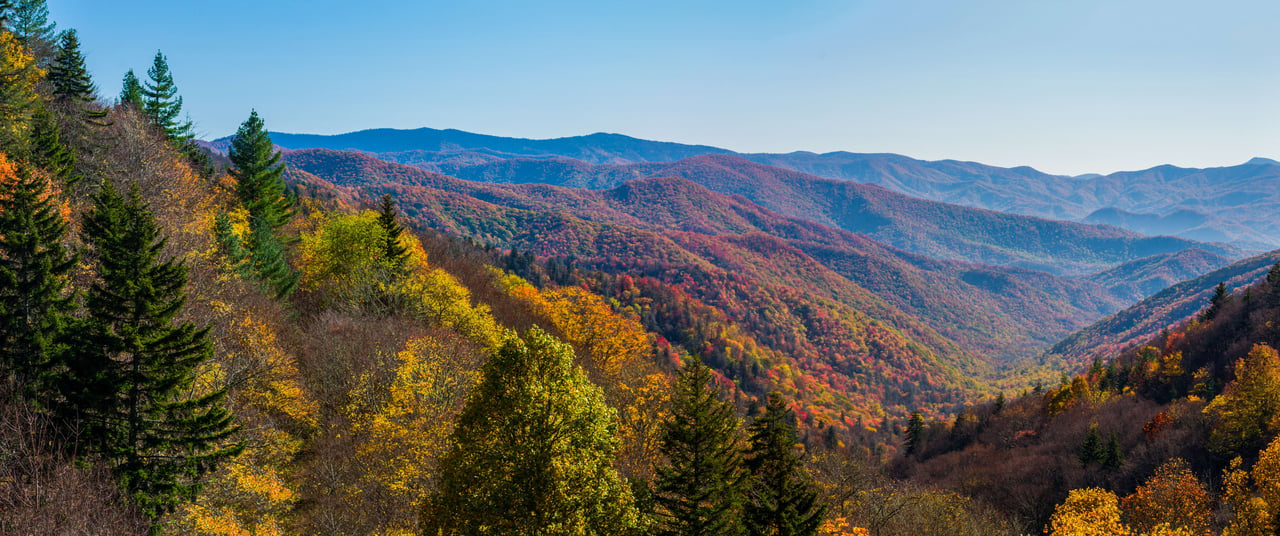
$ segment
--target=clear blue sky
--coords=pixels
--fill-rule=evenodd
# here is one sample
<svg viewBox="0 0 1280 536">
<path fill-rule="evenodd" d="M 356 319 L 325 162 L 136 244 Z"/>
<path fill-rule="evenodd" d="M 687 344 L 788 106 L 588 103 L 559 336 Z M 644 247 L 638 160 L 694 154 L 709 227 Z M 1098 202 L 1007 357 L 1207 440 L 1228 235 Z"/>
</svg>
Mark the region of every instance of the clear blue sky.
<svg viewBox="0 0 1280 536">
<path fill-rule="evenodd" d="M 1169 163 L 1187 166 L 1233 165 L 1254 156 L 1280 157 L 1280 2 L 1060 0 L 954 1 L 611 1 L 549 2 L 517 1 L 147 0 L 47 0 L 59 28 L 77 27 L 92 71 L 104 95 L 115 96 L 124 71 L 133 67 L 142 78 L 157 48 L 166 54 L 190 115 L 206 139 L 228 135 L 255 107 L 274 131 L 334 134 L 368 128 L 453 128 L 496 135 L 545 138 L 605 131 L 645 138 L 714 145 L 746 152 L 827 151 L 894 152 L 925 159 L 955 158 L 1008 166 L 1028 165 L 1053 173 L 1106 172 Z"/>
</svg>

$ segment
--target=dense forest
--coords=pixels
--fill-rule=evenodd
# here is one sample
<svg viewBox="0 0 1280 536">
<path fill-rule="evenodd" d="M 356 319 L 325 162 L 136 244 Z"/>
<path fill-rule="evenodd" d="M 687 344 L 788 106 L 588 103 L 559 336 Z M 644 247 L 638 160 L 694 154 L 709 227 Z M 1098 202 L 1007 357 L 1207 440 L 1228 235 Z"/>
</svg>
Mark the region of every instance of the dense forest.
<svg viewBox="0 0 1280 536">
<path fill-rule="evenodd" d="M 158 51 L 142 76 L 129 70 L 117 97 L 98 94 L 75 30 L 56 27 L 43 0 L 0 0 L 0 534 L 702 535 L 1115 534 L 1273 534 L 1280 523 L 1280 338 L 1280 268 L 1234 294 L 1220 284 L 1208 307 L 1180 326 L 1098 358 L 1087 373 L 1002 394 L 976 376 L 981 363 L 935 330 L 900 312 L 910 305 L 831 278 L 796 245 L 759 232 L 759 226 L 785 227 L 813 251 L 832 241 L 869 250 L 880 247 L 849 233 L 832 234 L 727 200 L 681 178 L 633 182 L 580 202 L 613 206 L 615 222 L 593 222 L 566 213 L 537 227 L 559 232 L 519 237 L 522 222 L 546 215 L 407 187 L 360 188 L 319 178 L 273 145 L 263 116 L 251 109 L 223 153 L 196 142 L 179 93 L 180 69 Z M 732 207 L 680 234 L 611 225 L 623 220 L 661 220 L 654 196 Z M 987 284 L 1008 293 L 1045 280 L 1027 270 Z M 415 224 L 421 214 L 449 217 L 467 232 Z M 997 273 L 947 263 L 954 279 Z M 519 239 L 497 248 L 476 229 Z M 1008 307 L 995 289 L 983 304 Z M 430 173 L 413 179 L 466 182 Z M 816 281 L 831 282 L 820 291 L 800 290 Z"/>
</svg>

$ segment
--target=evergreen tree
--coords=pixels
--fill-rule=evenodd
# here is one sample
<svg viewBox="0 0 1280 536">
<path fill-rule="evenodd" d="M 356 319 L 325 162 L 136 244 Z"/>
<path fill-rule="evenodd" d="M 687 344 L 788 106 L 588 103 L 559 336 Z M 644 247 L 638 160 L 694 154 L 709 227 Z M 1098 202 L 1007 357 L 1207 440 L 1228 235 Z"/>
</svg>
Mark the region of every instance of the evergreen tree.
<svg viewBox="0 0 1280 536">
<path fill-rule="evenodd" d="M 142 101 L 142 109 L 164 132 L 169 139 L 179 145 L 194 138 L 192 122 L 180 120 L 183 99 L 179 96 L 165 56 L 158 51 L 148 72 L 149 81 L 144 84 L 141 91 Z"/>
<path fill-rule="evenodd" d="M 50 172 L 65 184 L 69 185 L 77 183 L 80 177 L 76 172 L 77 157 L 70 147 L 62 141 L 61 130 L 54 115 L 44 106 L 38 108 L 32 120 L 30 147 L 30 159 L 31 163 Z"/>
<path fill-rule="evenodd" d="M 142 86 L 131 68 L 123 77 L 122 86 L 122 90 L 118 100 L 118 105 L 123 106 L 130 106 L 138 110 L 144 110 L 143 98 L 144 99 Z"/>
<path fill-rule="evenodd" d="M 422 514 L 422 533 L 432 535 L 580 536 L 625 534 L 637 524 L 637 516 L 628 486 L 611 466 L 617 447 L 615 413 L 607 404 L 602 390 L 588 380 L 583 370 L 574 363 L 573 348 L 535 327 L 522 340 L 508 340 L 482 368 L 480 382 L 468 397 L 453 432 L 454 443 L 440 463 L 441 472 L 437 491 L 428 498 Z"/>
<path fill-rule="evenodd" d="M 274 231 L 282 227 L 293 216 L 293 204 L 285 193 L 285 186 L 282 177 L 286 167 L 280 163 L 280 153 L 276 151 L 263 122 L 255 111 L 242 123 L 231 141 L 228 156 L 233 166 L 230 172 L 236 181 L 236 192 L 242 205 L 247 209 L 252 221 L 261 221 Z"/>
<path fill-rule="evenodd" d="M 1115 470 L 1120 468 L 1123 462 L 1124 456 L 1123 450 L 1120 445 L 1116 434 L 1112 433 L 1106 447 L 1103 448 L 1099 461 L 1104 469 Z"/>
<path fill-rule="evenodd" d="M 999 414 L 1005 408 L 1007 403 L 1004 394 L 1002 390 L 997 396 L 993 405 L 993 415 Z"/>
<path fill-rule="evenodd" d="M 75 304 L 67 285 L 76 261 L 63 245 L 67 227 L 55 207 L 48 179 L 43 175 L 11 162 L 0 155 L 0 189 L 9 194 L 0 198 L 0 364 L 5 376 L 31 388 L 35 387 L 35 380 L 51 365 Z"/>
<path fill-rule="evenodd" d="M 229 156 L 232 163 L 231 173 L 236 181 L 236 191 L 238 198 L 249 214 L 251 235 L 246 242 L 250 265 L 261 280 L 270 285 L 279 296 L 289 295 L 296 286 L 298 276 L 286 263 L 284 257 L 284 244 L 277 233 L 293 215 L 293 202 L 286 194 L 282 176 L 286 168 L 280 161 L 280 153 L 275 150 L 261 117 L 254 111 L 240 127 L 231 142 Z"/>
<path fill-rule="evenodd" d="M 11 27 L 12 31 L 19 40 L 28 47 L 35 48 L 42 43 L 52 43 L 55 37 L 54 31 L 57 25 L 48 20 L 49 13 L 45 0 L 16 0 L 11 11 L 12 16 Z"/>
<path fill-rule="evenodd" d="M 84 233 L 98 262 L 99 281 L 92 285 L 86 299 L 87 316 L 77 325 L 75 351 L 68 354 L 62 415 L 81 422 L 81 440 L 111 466 L 125 491 L 153 519 L 196 497 L 202 475 L 216 468 L 218 463 L 241 452 L 243 445 L 227 445 L 238 429 L 224 405 L 225 389 L 192 395 L 197 368 L 210 358 L 213 350 L 205 329 L 198 329 L 190 322 L 175 324 L 175 318 L 184 305 L 187 268 L 171 259 L 162 259 L 166 239 L 135 188 L 126 198 L 107 182 L 84 219 Z"/>
<path fill-rule="evenodd" d="M 52 87 L 52 94 L 55 100 L 62 101 L 75 101 L 92 102 L 95 97 L 96 89 L 88 72 L 83 54 L 81 52 L 77 32 L 72 28 L 62 34 L 58 47 L 46 78 Z"/>
<path fill-rule="evenodd" d="M 733 408 L 713 384 L 713 372 L 700 362 L 692 362 L 682 371 L 672 392 L 671 415 L 664 424 L 660 450 L 669 464 L 659 468 L 654 499 L 658 510 L 659 536 L 738 536 L 744 534 L 742 511 L 745 478 L 737 435 L 739 423 Z"/>
<path fill-rule="evenodd" d="M 1225 304 L 1228 298 L 1224 281 L 1220 282 L 1215 288 L 1213 296 L 1211 297 L 1209 306 L 1201 313 L 1201 318 L 1206 321 L 1214 319 Z"/>
<path fill-rule="evenodd" d="M 777 392 L 769 396 L 768 404 L 763 415 L 756 419 L 748 429 L 748 449 L 744 460 L 749 473 L 747 500 L 744 509 L 744 518 L 749 536 L 811 536 L 816 534 L 827 508 L 817 502 L 817 494 L 810 479 L 804 470 L 801 457 L 797 450 L 799 439 L 795 424 L 795 415 Z"/>
<path fill-rule="evenodd" d="M 13 0 L 0 0 L 0 32 L 11 31 L 13 15 Z"/>
<path fill-rule="evenodd" d="M 408 250 L 401 244 L 400 240 L 404 230 L 403 226 L 398 221 L 398 215 L 395 203 L 390 194 L 384 194 L 381 200 L 378 223 L 385 233 L 382 251 L 384 258 L 399 268 L 403 268 L 408 260 Z"/>
<path fill-rule="evenodd" d="M 1102 460 L 1104 455 L 1103 448 L 1099 434 L 1097 424 L 1092 424 L 1088 430 L 1086 437 L 1077 455 L 1079 461 L 1083 464 L 1088 464 L 1092 462 L 1097 462 Z"/>
<path fill-rule="evenodd" d="M 925 425 L 924 421 L 921 415 L 918 411 L 913 411 L 910 416 L 905 435 L 905 454 L 910 455 L 917 454 L 921 446 Z"/>
</svg>

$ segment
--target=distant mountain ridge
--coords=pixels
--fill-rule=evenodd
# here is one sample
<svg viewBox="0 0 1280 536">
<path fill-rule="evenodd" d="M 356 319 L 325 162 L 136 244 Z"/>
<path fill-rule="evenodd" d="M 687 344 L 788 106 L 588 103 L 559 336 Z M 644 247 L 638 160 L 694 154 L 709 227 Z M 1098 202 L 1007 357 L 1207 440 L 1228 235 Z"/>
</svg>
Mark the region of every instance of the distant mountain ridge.
<svg viewBox="0 0 1280 536">
<path fill-rule="evenodd" d="M 1135 216 L 1105 221 L 1139 232 L 1149 232 L 1148 220 L 1197 214 L 1205 220 L 1198 226 L 1169 228 L 1183 238 L 1228 242 L 1256 251 L 1280 246 L 1280 162 L 1259 157 L 1237 166 L 1197 169 L 1162 165 L 1145 170 L 1073 177 L 1047 174 L 1028 167 L 1005 168 L 955 160 L 925 161 L 895 154 L 868 154 L 841 152 L 819 154 L 808 152 L 746 154 L 716 147 L 645 140 L 618 134 L 596 134 L 539 140 L 484 135 L 455 130 L 420 129 L 375 129 L 336 135 L 272 133 L 274 143 L 288 149 L 319 148 L 367 152 L 383 159 L 447 173 L 450 166 L 483 164 L 512 159 L 574 159 L 590 164 L 628 164 L 675 161 L 703 155 L 735 155 L 754 162 L 828 178 L 876 184 L 915 197 L 1006 212 L 1055 219 L 1082 220 L 1102 209 L 1117 209 Z M 226 138 L 210 144 L 225 150 Z"/>
</svg>

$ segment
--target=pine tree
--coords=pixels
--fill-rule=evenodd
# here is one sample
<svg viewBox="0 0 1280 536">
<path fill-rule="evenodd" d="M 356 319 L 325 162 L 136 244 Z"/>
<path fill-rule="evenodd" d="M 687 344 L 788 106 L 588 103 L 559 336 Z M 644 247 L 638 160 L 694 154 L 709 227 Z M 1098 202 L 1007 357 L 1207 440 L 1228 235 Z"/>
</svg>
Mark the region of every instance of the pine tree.
<svg viewBox="0 0 1280 536">
<path fill-rule="evenodd" d="M 1099 434 L 1097 424 L 1092 424 L 1088 430 L 1086 437 L 1080 449 L 1077 454 L 1079 461 L 1083 464 L 1088 464 L 1092 462 L 1097 462 L 1102 460 L 1104 455 L 1103 448 Z"/>
<path fill-rule="evenodd" d="M 747 500 L 744 510 L 744 518 L 748 534 L 752 536 L 813 536 L 822 523 L 826 508 L 817 502 L 817 494 L 809 477 L 804 471 L 801 457 L 797 450 L 799 439 L 795 424 L 795 416 L 779 393 L 772 393 L 764 414 L 754 421 L 748 429 L 749 448 L 746 453 L 745 462 L 749 474 Z"/>
<path fill-rule="evenodd" d="M 130 106 L 138 110 L 144 110 L 143 98 L 144 99 L 142 86 L 131 68 L 123 77 L 121 94 L 118 99 L 118 106 Z"/>
<path fill-rule="evenodd" d="M 1112 433 L 1106 447 L 1103 448 L 1099 461 L 1104 469 L 1115 470 L 1120 468 L 1123 463 L 1124 455 L 1123 450 L 1120 445 L 1116 434 Z"/>
<path fill-rule="evenodd" d="M 421 517 L 424 535 L 461 535 L 500 534 L 509 536 L 608 535 L 624 534 L 637 524 L 637 515 L 627 485 L 612 467 L 617 445 L 615 413 L 607 404 L 602 390 L 588 380 L 583 370 L 574 363 L 573 348 L 535 327 L 521 340 L 510 339 L 482 368 L 480 382 L 469 396 L 452 432 L 454 443 L 440 463 L 441 472 L 437 490 L 428 498 Z"/>
<path fill-rule="evenodd" d="M 298 276 L 284 260 L 284 245 L 277 232 L 293 216 L 293 202 L 286 194 L 282 176 L 286 168 L 280 161 L 280 153 L 275 150 L 261 117 L 254 110 L 232 139 L 228 156 L 232 163 L 231 173 L 236 181 L 236 191 L 238 198 L 249 214 L 251 235 L 245 244 L 250 260 L 250 265 L 261 280 L 270 285 L 279 297 L 287 295 L 296 287 Z"/>
<path fill-rule="evenodd" d="M 83 54 L 81 52 L 77 32 L 73 28 L 62 34 L 54 59 L 48 71 L 47 80 L 52 87 L 52 95 L 56 101 L 74 101 L 91 102 L 95 99 L 96 89 L 88 72 Z"/>
<path fill-rule="evenodd" d="M 12 0 L 0 0 L 0 32 L 11 31 L 14 5 Z"/>
<path fill-rule="evenodd" d="M 732 405 L 725 401 L 719 389 L 712 385 L 713 372 L 700 362 L 692 362 L 682 371 L 673 390 L 670 418 L 664 423 L 660 450 L 669 464 L 659 468 L 654 499 L 658 512 L 660 529 L 657 534 L 665 536 L 737 536 L 745 533 L 742 516 L 744 473 L 739 447 L 738 432 L 739 423 Z"/>
<path fill-rule="evenodd" d="M 242 444 L 228 444 L 238 429 L 231 414 L 224 407 L 225 389 L 192 396 L 197 368 L 210 358 L 213 350 L 205 329 L 198 329 L 190 322 L 175 324 L 175 318 L 185 303 L 186 267 L 172 259 L 162 259 L 165 242 L 160 228 L 135 188 L 127 197 L 116 192 L 107 182 L 84 220 L 84 233 L 98 262 L 99 281 L 93 284 L 86 298 L 87 315 L 78 325 L 75 351 L 69 353 L 63 391 L 66 404 L 61 414 L 81 421 L 81 440 L 111 466 L 125 491 L 153 519 L 194 498 L 200 487 L 200 477 L 242 450 Z"/>
<path fill-rule="evenodd" d="M 918 453 L 921 446 L 925 423 L 921 415 L 918 411 L 913 411 L 910 416 L 905 436 L 905 454 L 910 455 Z"/>
<path fill-rule="evenodd" d="M 1211 297 L 1209 306 L 1201 313 L 1201 319 L 1207 321 L 1215 318 L 1225 304 L 1228 298 L 1226 290 L 1225 283 L 1221 282 L 1215 287 L 1213 296 Z"/>
<path fill-rule="evenodd" d="M 148 72 L 149 81 L 142 86 L 142 111 L 164 131 L 167 138 L 180 145 L 194 137 L 192 122 L 180 120 L 183 99 L 179 96 L 165 56 L 158 51 Z"/>
<path fill-rule="evenodd" d="M 259 220 L 266 224 L 274 231 L 282 227 L 293 216 L 293 204 L 285 193 L 285 186 L 282 177 L 286 167 L 280 163 L 280 153 L 276 151 L 263 121 L 254 110 L 246 121 L 242 123 L 231 141 L 228 156 L 233 165 L 231 172 L 236 181 L 236 192 L 242 205 L 249 211 L 251 220 Z"/>
<path fill-rule="evenodd" d="M 399 242 L 405 229 L 398 221 L 398 212 L 395 203 L 390 194 L 384 194 L 381 200 L 378 223 L 385 233 L 383 248 L 384 258 L 398 266 L 403 266 L 408 258 L 408 250 Z"/>
<path fill-rule="evenodd" d="M 75 304 L 67 284 L 76 260 L 62 245 L 68 228 L 55 208 L 48 179 L 0 155 L 0 189 L 9 194 L 0 198 L 0 364 L 6 376 L 30 388 L 36 388 L 35 380 L 51 366 Z"/>
<path fill-rule="evenodd" d="M 77 157 L 70 147 L 62 141 L 61 130 L 54 115 L 47 108 L 39 107 L 33 117 L 30 144 L 30 163 L 49 171 L 66 185 L 71 185 L 79 181 L 80 177 L 76 172 Z"/>
<path fill-rule="evenodd" d="M 41 43 L 52 43 L 55 37 L 54 31 L 57 25 L 48 20 L 49 13 L 45 0 L 16 0 L 13 6 L 11 28 L 16 37 L 26 46 L 34 48 Z"/>
</svg>

